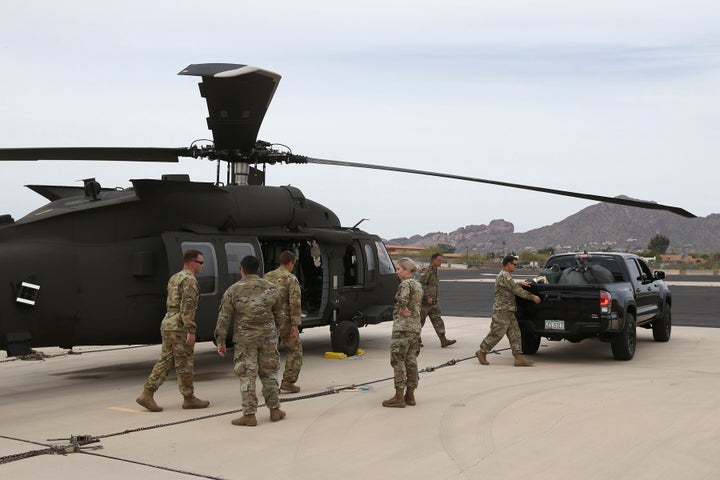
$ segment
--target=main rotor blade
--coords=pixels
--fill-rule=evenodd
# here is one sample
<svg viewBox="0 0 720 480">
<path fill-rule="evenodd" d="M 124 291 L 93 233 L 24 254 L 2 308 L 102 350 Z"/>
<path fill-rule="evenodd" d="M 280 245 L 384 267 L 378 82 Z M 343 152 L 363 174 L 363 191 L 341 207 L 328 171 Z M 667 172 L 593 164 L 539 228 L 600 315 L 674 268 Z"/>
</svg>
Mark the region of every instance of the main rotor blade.
<svg viewBox="0 0 720 480">
<path fill-rule="evenodd" d="M 697 218 L 695 215 L 682 208 L 664 205 L 652 202 L 624 198 L 612 197 L 539 187 L 458 175 L 388 166 L 348 162 L 306 157 L 306 162 L 325 165 L 355 167 L 431 176 L 488 184 L 534 191 L 551 194 L 571 197 L 649 209 L 668 211 L 687 218 Z"/>
<path fill-rule="evenodd" d="M 50 147 L 46 148 L 0 148 L 0 161 L 26 161 L 49 160 L 114 161 L 163 162 L 178 162 L 178 156 L 183 156 L 187 149 L 182 148 L 122 147 Z"/>
</svg>

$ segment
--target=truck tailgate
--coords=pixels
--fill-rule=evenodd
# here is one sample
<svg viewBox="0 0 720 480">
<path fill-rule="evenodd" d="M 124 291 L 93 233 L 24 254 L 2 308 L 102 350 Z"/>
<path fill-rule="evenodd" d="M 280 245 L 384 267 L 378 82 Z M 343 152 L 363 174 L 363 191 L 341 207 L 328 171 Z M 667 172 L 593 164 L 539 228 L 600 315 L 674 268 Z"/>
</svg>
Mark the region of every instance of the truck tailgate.
<svg viewBox="0 0 720 480">
<path fill-rule="evenodd" d="M 590 331 L 599 332 L 608 330 L 608 317 L 601 315 L 600 302 L 602 288 L 596 285 L 536 285 L 528 289 L 542 298 L 539 304 L 524 300 L 518 300 L 518 319 L 524 328 L 530 328 L 534 333 L 544 336 L 550 336 L 554 333 L 566 336 L 581 335 Z"/>
</svg>

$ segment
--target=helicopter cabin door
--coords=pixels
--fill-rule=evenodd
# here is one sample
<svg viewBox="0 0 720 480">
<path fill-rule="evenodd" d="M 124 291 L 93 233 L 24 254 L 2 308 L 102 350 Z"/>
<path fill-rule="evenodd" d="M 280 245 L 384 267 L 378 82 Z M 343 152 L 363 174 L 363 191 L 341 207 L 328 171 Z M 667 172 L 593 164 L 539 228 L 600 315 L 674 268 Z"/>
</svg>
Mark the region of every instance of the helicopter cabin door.
<svg viewBox="0 0 720 480">
<path fill-rule="evenodd" d="M 217 319 L 217 314 L 222 296 L 227 288 L 240 279 L 240 262 L 246 255 L 253 255 L 262 261 L 262 255 L 257 237 L 240 235 L 225 236 L 205 235 L 188 232 L 166 232 L 161 235 L 166 248 L 169 272 L 169 276 L 183 268 L 183 253 L 192 249 L 200 251 L 204 258 L 203 270 L 197 275 L 200 291 L 200 299 L 196 316 L 198 341 L 212 340 Z"/>
</svg>

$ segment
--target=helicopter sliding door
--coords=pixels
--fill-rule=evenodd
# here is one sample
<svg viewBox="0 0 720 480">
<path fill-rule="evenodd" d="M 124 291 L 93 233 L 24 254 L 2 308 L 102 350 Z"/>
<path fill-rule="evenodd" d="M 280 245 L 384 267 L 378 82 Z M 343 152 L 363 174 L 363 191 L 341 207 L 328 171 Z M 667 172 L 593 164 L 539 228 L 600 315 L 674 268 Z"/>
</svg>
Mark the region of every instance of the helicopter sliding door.
<svg viewBox="0 0 720 480">
<path fill-rule="evenodd" d="M 360 279 L 356 284 L 346 284 L 343 292 L 345 296 L 353 296 L 357 311 L 358 319 L 355 323 L 376 324 L 391 319 L 392 304 L 397 286 L 397 279 L 392 262 L 381 240 L 373 236 L 363 236 L 355 241 L 347 249 L 344 263 L 346 275 L 357 271 Z"/>
</svg>

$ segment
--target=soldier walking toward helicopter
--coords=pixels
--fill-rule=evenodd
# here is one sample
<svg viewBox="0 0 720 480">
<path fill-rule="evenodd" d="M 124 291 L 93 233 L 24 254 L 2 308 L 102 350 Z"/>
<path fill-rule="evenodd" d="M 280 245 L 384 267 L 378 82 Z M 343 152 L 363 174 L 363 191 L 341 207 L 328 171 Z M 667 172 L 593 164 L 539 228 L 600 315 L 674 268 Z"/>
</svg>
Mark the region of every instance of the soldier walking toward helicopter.
<svg viewBox="0 0 720 480">
<path fill-rule="evenodd" d="M 202 253 L 197 250 L 189 250 L 183 254 L 184 268 L 169 279 L 167 286 L 167 312 L 161 324 L 162 349 L 160 358 L 156 363 L 145 384 L 143 392 L 136 400 L 138 404 L 153 412 L 163 411 L 154 399 L 154 394 L 166 378 L 171 368 L 175 367 L 180 391 L 184 398 L 182 408 L 187 409 L 205 408 L 209 405 L 209 401 L 197 399 L 194 395 L 193 377 L 194 373 L 194 350 L 196 325 L 195 318 L 199 297 L 199 285 L 195 276 L 202 270 L 204 262 Z"/>
</svg>

